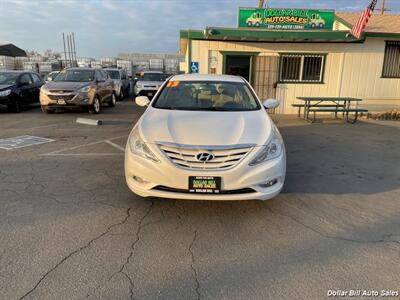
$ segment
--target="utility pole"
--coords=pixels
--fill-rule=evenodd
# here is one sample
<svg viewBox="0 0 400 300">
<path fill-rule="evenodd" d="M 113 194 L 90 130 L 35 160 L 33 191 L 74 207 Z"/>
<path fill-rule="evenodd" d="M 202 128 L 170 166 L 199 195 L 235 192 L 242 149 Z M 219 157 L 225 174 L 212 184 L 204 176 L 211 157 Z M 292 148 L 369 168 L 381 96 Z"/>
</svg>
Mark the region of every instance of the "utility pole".
<svg viewBox="0 0 400 300">
<path fill-rule="evenodd" d="M 263 8 L 264 6 L 264 0 L 259 0 L 258 8 L 259 6 L 259 8 Z"/>
<path fill-rule="evenodd" d="M 67 56 L 66 51 L 65 36 L 63 31 L 63 39 L 64 53 L 64 58 L 65 56 L 64 64 L 66 65 L 62 66 L 65 68 L 67 63 Z"/>
<path fill-rule="evenodd" d="M 385 0 L 382 0 L 381 5 L 381 15 L 384 15 L 385 7 Z"/>
</svg>

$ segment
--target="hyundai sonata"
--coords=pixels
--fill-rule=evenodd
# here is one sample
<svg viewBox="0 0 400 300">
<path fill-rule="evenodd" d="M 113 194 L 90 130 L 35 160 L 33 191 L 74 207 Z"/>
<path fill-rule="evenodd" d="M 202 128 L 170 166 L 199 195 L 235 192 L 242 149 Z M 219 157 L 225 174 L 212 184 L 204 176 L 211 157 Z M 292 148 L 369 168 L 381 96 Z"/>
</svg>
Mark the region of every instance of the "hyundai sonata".
<svg viewBox="0 0 400 300">
<path fill-rule="evenodd" d="M 136 103 L 141 106 L 149 106 L 130 133 L 125 151 L 125 174 L 128 187 L 135 193 L 144 197 L 150 196 L 177 199 L 208 200 L 246 200 L 257 199 L 264 200 L 272 198 L 279 194 L 284 184 L 286 168 L 286 157 L 284 145 L 281 135 L 265 110 L 277 107 L 279 102 L 271 98 L 262 104 L 247 81 L 240 77 L 225 75 L 208 75 L 189 74 L 173 76 L 166 81 L 151 102 L 146 96 L 136 97 Z"/>
</svg>

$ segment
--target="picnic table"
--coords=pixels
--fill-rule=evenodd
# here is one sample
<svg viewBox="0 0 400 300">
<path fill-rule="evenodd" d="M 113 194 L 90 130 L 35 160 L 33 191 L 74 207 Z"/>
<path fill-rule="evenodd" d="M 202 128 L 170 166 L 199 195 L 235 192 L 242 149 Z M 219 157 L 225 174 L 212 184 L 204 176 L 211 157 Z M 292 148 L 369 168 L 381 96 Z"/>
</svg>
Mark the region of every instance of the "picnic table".
<svg viewBox="0 0 400 300">
<path fill-rule="evenodd" d="M 362 99 L 355 98 L 349 97 L 298 97 L 296 98 L 304 103 L 292 104 L 293 107 L 298 107 L 298 116 L 301 117 L 301 109 L 303 109 L 303 115 L 304 119 L 314 122 L 316 121 L 316 112 L 331 112 L 335 113 L 335 118 L 338 118 L 338 113 L 342 113 L 343 117 L 347 122 L 351 123 L 355 123 L 357 120 L 358 114 L 362 112 L 368 112 L 368 110 L 362 108 L 358 108 L 358 103 L 362 101 Z M 355 115 L 353 119 L 349 119 L 349 113 L 354 113 Z M 313 113 L 313 119 L 308 118 L 310 113 Z M 356 108 L 351 108 L 352 103 L 356 104 Z"/>
</svg>

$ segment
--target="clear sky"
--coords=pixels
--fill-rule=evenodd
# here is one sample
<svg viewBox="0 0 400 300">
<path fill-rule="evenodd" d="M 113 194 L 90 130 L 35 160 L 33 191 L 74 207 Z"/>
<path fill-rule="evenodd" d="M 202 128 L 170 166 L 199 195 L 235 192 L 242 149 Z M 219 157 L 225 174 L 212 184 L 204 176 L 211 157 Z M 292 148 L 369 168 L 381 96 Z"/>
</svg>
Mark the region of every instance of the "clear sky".
<svg viewBox="0 0 400 300">
<path fill-rule="evenodd" d="M 179 29 L 203 29 L 207 26 L 214 26 L 235 27 L 237 22 L 237 8 L 241 6 L 248 7 L 254 7 L 258 5 L 258 0 L 78 0 L 0 0 L 0 43 L 11 42 L 24 49 L 36 50 L 40 52 L 48 48 L 62 52 L 62 32 L 75 32 L 78 56 L 102 57 L 115 56 L 121 52 L 177 52 L 179 41 Z M 371 0 L 269 0 L 268 4 L 272 7 L 329 8 L 342 11 L 361 11 L 369 4 Z M 393 13 L 400 13 L 400 0 L 386 0 L 386 7 Z"/>
</svg>

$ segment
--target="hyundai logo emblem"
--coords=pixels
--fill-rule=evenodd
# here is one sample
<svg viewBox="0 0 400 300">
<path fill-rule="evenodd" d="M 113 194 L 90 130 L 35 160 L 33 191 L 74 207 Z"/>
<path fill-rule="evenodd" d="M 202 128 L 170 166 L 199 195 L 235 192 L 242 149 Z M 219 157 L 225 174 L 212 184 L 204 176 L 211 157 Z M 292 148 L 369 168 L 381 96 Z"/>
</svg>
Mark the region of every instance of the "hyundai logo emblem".
<svg viewBox="0 0 400 300">
<path fill-rule="evenodd" d="M 203 162 L 207 162 L 212 160 L 216 157 L 211 153 L 207 152 L 203 152 L 196 155 L 197 160 Z"/>
</svg>

